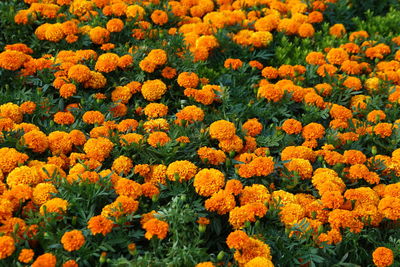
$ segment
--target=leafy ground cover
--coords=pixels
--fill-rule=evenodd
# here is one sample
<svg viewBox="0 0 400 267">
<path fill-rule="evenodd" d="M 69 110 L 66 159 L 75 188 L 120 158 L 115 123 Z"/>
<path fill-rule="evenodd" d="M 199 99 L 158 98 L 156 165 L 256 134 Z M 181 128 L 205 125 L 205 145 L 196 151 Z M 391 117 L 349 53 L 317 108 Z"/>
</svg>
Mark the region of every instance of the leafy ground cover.
<svg viewBox="0 0 400 267">
<path fill-rule="evenodd" d="M 273 0 L 156 0 L 146 1 L 124 0 L 6 0 L 0 2 L 0 255 L 0 266 L 65 267 L 88 266 L 246 266 L 400 266 L 400 108 L 400 10 L 398 1 L 352 0 L 327 1 Z"/>
</svg>

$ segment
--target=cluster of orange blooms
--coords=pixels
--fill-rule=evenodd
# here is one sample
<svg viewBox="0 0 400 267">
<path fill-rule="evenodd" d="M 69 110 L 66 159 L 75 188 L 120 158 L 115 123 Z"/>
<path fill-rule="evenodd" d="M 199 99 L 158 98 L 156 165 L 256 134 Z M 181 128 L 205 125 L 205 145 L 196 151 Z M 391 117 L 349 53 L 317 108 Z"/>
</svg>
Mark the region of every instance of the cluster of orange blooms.
<svg viewBox="0 0 400 267">
<path fill-rule="evenodd" d="M 312 38 L 315 32 L 314 24 L 321 24 L 328 1 L 314 1 L 308 5 L 299 0 L 282 1 L 274 0 L 192 0 L 168 1 L 168 9 L 157 0 L 143 1 L 75 0 L 25 1 L 29 8 L 17 12 L 14 19 L 22 27 L 41 18 L 61 22 L 40 24 L 33 34 L 38 40 L 56 45 L 76 44 L 86 37 L 91 43 L 91 49 L 61 50 L 56 54 L 44 54 L 38 58 L 31 56 L 34 52 L 27 44 L 9 44 L 0 55 L 0 68 L 14 73 L 18 78 L 39 77 L 42 70 L 49 70 L 52 74 L 51 89 L 67 103 L 66 107 L 53 113 L 48 110 L 45 102 L 26 101 L 19 104 L 9 102 L 0 104 L 0 144 L 11 135 L 17 138 L 15 146 L 0 147 L 0 261 L 17 253 L 18 262 L 35 266 L 55 266 L 60 263 L 56 256 L 46 250 L 41 256 L 24 239 L 36 240 L 40 225 L 27 223 L 24 219 L 30 211 L 42 216 L 53 215 L 58 221 L 70 212 L 70 202 L 57 196 L 59 192 L 54 176 L 70 184 L 85 182 L 102 186 L 103 180 L 108 180 L 116 197 L 88 220 L 85 229 L 72 229 L 64 233 L 58 241 L 66 252 L 78 251 L 88 245 L 87 239 L 94 235 L 108 236 L 126 218 L 142 211 L 140 224 L 144 232 L 143 239 L 167 239 L 170 229 L 167 219 L 155 211 L 146 213 L 142 207 L 144 200 L 156 200 L 169 183 L 190 183 L 211 217 L 225 214 L 232 231 L 226 238 L 227 248 L 235 250 L 233 257 L 240 267 L 273 266 L 273 254 L 267 240 L 245 233 L 248 227 L 266 217 L 269 209 L 277 209 L 283 227 L 289 229 L 290 236 L 302 236 L 291 228 L 306 221 L 316 247 L 342 242 L 345 229 L 357 234 L 367 227 L 380 227 L 382 222 L 400 220 L 400 183 L 394 183 L 387 177 L 400 176 L 400 150 L 373 152 L 347 149 L 346 145 L 368 138 L 390 143 L 398 136 L 400 119 L 389 112 L 400 103 L 400 49 L 400 37 L 393 37 L 388 44 L 372 40 L 366 30 L 348 33 L 342 24 L 333 25 L 329 30 L 331 37 L 342 41 L 340 46 L 307 53 L 304 65 L 265 66 L 262 62 L 254 60 L 247 62 L 229 55 L 218 67 L 233 74 L 249 66 L 258 76 L 253 99 L 272 108 L 286 101 L 326 112 L 328 118 L 315 122 L 303 123 L 299 117 L 286 119 L 274 128 L 278 133 L 296 141 L 280 149 L 278 154 L 271 155 L 270 148 L 260 145 L 259 139 L 267 129 L 266 119 L 251 117 L 239 122 L 215 111 L 227 95 L 224 86 L 208 79 L 207 75 L 184 70 L 172 59 L 183 59 L 188 52 L 192 64 L 201 64 L 223 49 L 215 33 L 237 26 L 241 29 L 228 35 L 232 42 L 250 50 L 267 47 L 274 40 L 273 35 L 277 31 L 297 38 Z M 131 149 L 145 149 L 162 155 L 163 150 L 177 149 L 191 145 L 197 153 L 188 160 L 136 161 Z M 394 256 L 392 250 L 382 247 L 376 249 L 371 257 L 374 264 L 380 267 L 391 266 Z M 125 31 L 135 42 L 160 37 L 160 47 L 122 44 L 127 49 L 115 49 L 121 44 L 116 41 Z M 46 111 L 59 130 L 49 131 L 29 122 L 33 114 Z M 276 188 L 270 180 L 277 177 L 291 182 L 308 183 L 311 189 L 307 193 L 291 191 L 290 187 Z M 99 103 L 109 103 L 106 113 L 95 107 L 76 102 L 77 97 L 88 92 Z M 167 49 L 165 37 L 182 36 L 182 45 L 173 54 Z M 334 94 L 351 91 L 350 105 L 334 103 Z M 308 73 L 312 71 L 321 83 L 304 86 Z M 379 107 L 372 99 L 382 93 L 388 101 Z M 192 140 L 187 136 L 196 126 L 202 140 Z M 79 259 L 64 261 L 62 267 L 77 267 Z M 133 79 L 133 72 L 141 72 L 144 78 L 140 82 Z M 92 22 L 99 14 L 106 18 L 107 22 Z M 203 262 L 197 267 L 214 266 L 212 262 Z M 208 115 L 215 112 L 221 117 L 210 120 Z M 60 13 L 65 5 L 68 15 Z M 155 6 L 165 8 L 148 11 Z M 71 130 L 70 125 L 81 125 Z M 174 108 L 175 102 L 179 102 L 179 108 Z M 248 7 L 263 7 L 252 10 Z"/>
</svg>

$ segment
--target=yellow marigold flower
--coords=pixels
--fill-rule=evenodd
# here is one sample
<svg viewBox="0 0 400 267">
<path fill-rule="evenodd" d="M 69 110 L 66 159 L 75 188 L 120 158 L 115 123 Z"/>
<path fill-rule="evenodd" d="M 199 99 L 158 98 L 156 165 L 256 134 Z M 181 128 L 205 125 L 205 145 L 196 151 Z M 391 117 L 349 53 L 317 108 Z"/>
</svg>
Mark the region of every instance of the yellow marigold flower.
<svg viewBox="0 0 400 267">
<path fill-rule="evenodd" d="M 7 103 L 2 105 L 0 105 L 0 117 L 6 118 L 10 118 L 15 123 L 21 123 L 23 119 L 23 115 L 20 107 L 17 105 L 10 102 Z"/>
<path fill-rule="evenodd" d="M 226 190 L 219 190 L 219 191 L 213 194 L 210 198 L 205 201 L 205 208 L 210 211 L 216 212 L 221 215 L 225 214 L 229 212 L 233 209 L 235 208 L 236 204 L 235 198 L 231 193 Z"/>
<path fill-rule="evenodd" d="M 88 229 L 91 231 L 92 235 L 101 234 L 104 236 L 111 232 L 114 225 L 113 221 L 101 215 L 99 215 L 97 216 L 91 217 L 89 221 L 88 222 Z"/>
<path fill-rule="evenodd" d="M 50 253 L 46 253 L 41 255 L 34 261 L 34 263 L 30 266 L 33 267 L 40 267 L 44 266 L 49 267 L 56 267 L 57 257 Z"/>
<path fill-rule="evenodd" d="M 149 101 L 154 101 L 159 99 L 164 95 L 167 90 L 167 86 L 161 80 L 158 79 L 154 80 L 148 80 L 142 84 L 141 92 L 144 98 Z"/>
<path fill-rule="evenodd" d="M 34 251 L 31 249 L 22 249 L 18 257 L 18 261 L 28 264 L 30 262 L 31 262 L 34 256 Z"/>
<path fill-rule="evenodd" d="M 231 122 L 224 120 L 214 121 L 210 126 L 210 134 L 211 138 L 221 140 L 233 138 L 235 135 L 236 130 L 235 125 Z"/>
<path fill-rule="evenodd" d="M 40 153 L 46 151 L 49 145 L 48 139 L 46 135 L 42 132 L 38 130 L 34 130 L 24 134 L 21 138 L 21 141 L 31 149 L 35 152 Z"/>
<path fill-rule="evenodd" d="M 189 161 L 185 160 L 181 161 L 176 161 L 170 164 L 169 164 L 167 169 L 166 174 L 169 180 L 174 181 L 179 177 L 179 182 L 181 182 L 185 180 L 187 181 L 189 180 L 195 176 L 197 172 L 197 166 Z"/>
<path fill-rule="evenodd" d="M 167 235 L 169 228 L 169 227 L 168 223 L 157 219 L 150 219 L 150 220 L 143 224 L 143 229 L 146 230 L 145 237 L 145 238 L 149 240 L 155 235 L 156 235 L 158 239 L 164 239 Z"/>
<path fill-rule="evenodd" d="M 177 82 L 181 87 L 188 88 L 196 88 L 199 82 L 199 78 L 196 73 L 192 72 L 183 72 L 178 75 Z"/>
<path fill-rule="evenodd" d="M 215 193 L 219 191 L 225 184 L 225 177 L 223 173 L 218 170 L 214 169 L 210 168 L 212 169 L 203 169 L 201 170 L 195 175 L 193 184 L 195 188 L 197 193 L 202 196 L 210 196 Z"/>
<path fill-rule="evenodd" d="M 142 6 L 138 5 L 130 5 L 127 7 L 126 14 L 127 17 L 129 21 L 130 20 L 133 18 L 136 18 L 138 22 L 139 21 L 143 20 L 143 18 L 145 14 L 146 13 L 144 8 Z"/>
<path fill-rule="evenodd" d="M 76 251 L 80 249 L 84 244 L 85 242 L 85 238 L 81 231 L 79 230 L 73 230 L 64 233 L 61 239 L 61 243 L 63 244 L 63 248 L 67 251 Z"/>
<path fill-rule="evenodd" d="M 149 117 L 152 118 L 163 117 L 167 115 L 168 111 L 168 106 L 165 105 L 160 103 L 149 103 L 144 109 L 144 114 Z"/>
<path fill-rule="evenodd" d="M 47 213 L 59 213 L 61 214 L 66 212 L 68 207 L 69 202 L 60 198 L 54 198 L 45 202 L 40 208 L 40 214 L 43 215 L 44 215 L 45 209 Z"/>
<path fill-rule="evenodd" d="M 81 64 L 79 64 L 72 66 L 68 71 L 68 78 L 69 78 L 77 82 L 81 83 L 85 82 L 91 78 L 91 73 L 90 69 L 86 66 Z"/>
<path fill-rule="evenodd" d="M 156 131 L 157 132 L 152 132 L 149 136 L 147 140 L 148 144 L 149 144 L 153 147 L 157 148 L 157 146 L 163 146 L 170 141 L 171 141 L 170 137 L 165 133 L 164 132 Z"/>
<path fill-rule="evenodd" d="M 392 265 L 394 261 L 394 257 L 393 252 L 391 249 L 384 247 L 377 247 L 372 254 L 374 264 L 378 267 L 385 267 L 390 266 Z"/>
<path fill-rule="evenodd" d="M 15 247 L 15 242 L 13 238 L 9 236 L 1 236 L 0 239 L 0 259 L 4 259 L 12 255 L 16 248 Z"/>
<path fill-rule="evenodd" d="M 100 55 L 96 62 L 95 67 L 96 70 L 102 72 L 108 73 L 117 69 L 119 61 L 119 57 L 117 54 L 111 53 L 106 53 L 104 54 Z"/>
<path fill-rule="evenodd" d="M 97 138 L 90 138 L 85 144 L 83 149 L 89 158 L 97 160 L 101 162 L 105 160 L 108 157 L 114 146 L 114 144 L 108 139 L 103 137 L 99 137 Z"/>
<path fill-rule="evenodd" d="M 33 199 L 32 199 L 35 204 L 40 206 L 49 200 L 53 197 L 52 194 L 54 194 L 58 192 L 58 191 L 54 185 L 50 183 L 40 183 L 36 185 L 36 186 L 33 190 Z"/>
</svg>

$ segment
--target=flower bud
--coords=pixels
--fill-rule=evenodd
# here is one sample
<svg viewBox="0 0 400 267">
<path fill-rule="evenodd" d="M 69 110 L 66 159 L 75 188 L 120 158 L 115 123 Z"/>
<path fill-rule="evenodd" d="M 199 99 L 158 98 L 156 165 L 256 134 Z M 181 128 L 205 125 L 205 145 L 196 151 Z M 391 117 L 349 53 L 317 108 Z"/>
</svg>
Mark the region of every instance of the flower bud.
<svg viewBox="0 0 400 267">
<path fill-rule="evenodd" d="M 220 251 L 217 256 L 217 260 L 220 261 L 223 259 L 225 254 L 224 251 Z"/>
</svg>

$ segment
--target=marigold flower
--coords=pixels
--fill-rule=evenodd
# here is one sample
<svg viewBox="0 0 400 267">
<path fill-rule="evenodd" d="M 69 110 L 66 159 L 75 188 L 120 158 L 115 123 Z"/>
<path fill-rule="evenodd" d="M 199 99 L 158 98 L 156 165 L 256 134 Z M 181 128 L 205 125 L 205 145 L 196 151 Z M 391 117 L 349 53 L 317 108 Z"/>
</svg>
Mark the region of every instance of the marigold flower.
<svg viewBox="0 0 400 267">
<path fill-rule="evenodd" d="M 159 99 L 164 95 L 167 90 L 167 86 L 161 80 L 158 79 L 154 80 L 148 80 L 142 84 L 141 92 L 144 98 L 149 101 L 154 101 Z"/>
<path fill-rule="evenodd" d="M 44 215 L 45 209 L 47 213 L 59 213 L 61 214 L 66 212 L 68 207 L 68 201 L 64 200 L 60 198 L 54 198 L 45 202 L 40 208 L 40 214 L 43 215 Z"/>
<path fill-rule="evenodd" d="M 89 33 L 89 36 L 92 42 L 95 44 L 101 45 L 109 41 L 110 37 L 110 32 L 106 29 L 102 27 L 98 26 L 96 27 L 91 29 Z"/>
<path fill-rule="evenodd" d="M 177 82 L 181 87 L 188 88 L 196 88 L 199 82 L 199 78 L 196 73 L 190 72 L 183 72 L 178 75 Z"/>
<path fill-rule="evenodd" d="M 243 228 L 246 222 L 254 222 L 256 221 L 256 217 L 264 217 L 267 211 L 267 207 L 262 203 L 258 202 L 253 202 L 255 203 L 250 203 L 240 207 L 236 207 L 229 212 L 229 222 L 232 226 L 235 229 L 239 229 Z"/>
<path fill-rule="evenodd" d="M 257 118 L 247 120 L 242 126 L 242 128 L 246 133 L 247 135 L 254 136 L 260 134 L 263 128 L 262 124 L 259 122 Z"/>
<path fill-rule="evenodd" d="M 142 227 L 146 230 L 145 237 L 145 238 L 149 240 L 155 235 L 156 235 L 158 239 L 164 239 L 167 235 L 169 228 L 169 227 L 168 223 L 154 218 L 155 219 L 151 219 L 145 223 L 144 223 Z"/>
<path fill-rule="evenodd" d="M 176 161 L 170 164 L 169 164 L 167 169 L 166 174 L 169 180 L 174 181 L 179 177 L 179 182 L 181 182 L 185 180 L 187 181 L 194 177 L 196 175 L 197 171 L 197 166 L 190 162 L 191 161 L 184 160 L 182 161 Z"/>
<path fill-rule="evenodd" d="M 88 111 L 83 114 L 82 119 L 85 123 L 90 124 L 99 124 L 99 125 L 103 124 L 103 123 L 105 119 L 104 115 L 101 112 L 97 111 Z"/>
<path fill-rule="evenodd" d="M 34 251 L 31 249 L 22 249 L 18 257 L 18 261 L 28 264 L 30 262 L 31 262 L 34 256 Z"/>
<path fill-rule="evenodd" d="M 210 196 L 215 193 L 219 191 L 225 184 L 225 177 L 223 173 L 218 170 L 214 169 L 210 168 L 212 169 L 203 169 L 201 170 L 195 175 L 194 180 L 193 186 L 194 186 L 197 193 L 202 196 Z"/>
<path fill-rule="evenodd" d="M 302 128 L 302 136 L 307 140 L 314 139 L 318 139 L 322 138 L 325 134 L 325 129 L 321 124 L 317 123 L 310 123 Z"/>
<path fill-rule="evenodd" d="M 229 248 L 239 250 L 247 246 L 247 244 L 250 240 L 249 236 L 243 231 L 241 230 L 237 230 L 235 231 L 230 233 L 227 238 L 226 240 L 226 244 L 227 244 Z"/>
<path fill-rule="evenodd" d="M 389 266 L 393 264 L 394 258 L 393 252 L 391 249 L 384 247 L 377 247 L 372 254 L 374 264 L 378 267 L 385 267 Z"/>
<path fill-rule="evenodd" d="M 15 247 L 15 242 L 13 238 L 5 235 L 0 237 L 0 259 L 4 259 L 12 255 L 16 248 Z"/>
<path fill-rule="evenodd" d="M 38 130 L 33 130 L 24 134 L 21 139 L 22 142 L 35 152 L 40 153 L 46 151 L 49 145 L 48 139 L 46 135 L 42 132 Z"/>
<path fill-rule="evenodd" d="M 14 123 L 21 123 L 23 119 L 23 115 L 20 107 L 17 105 L 10 102 L 7 103 L 2 105 L 0 105 L 0 117 L 6 118 L 10 118 Z"/>
<path fill-rule="evenodd" d="M 211 138 L 220 140 L 229 139 L 235 136 L 236 129 L 234 124 L 231 122 L 224 120 L 214 121 L 210 126 L 210 134 Z"/>
<path fill-rule="evenodd" d="M 68 133 L 61 131 L 54 131 L 56 132 L 52 132 L 48 135 L 49 147 L 53 155 L 64 154 L 68 154 L 72 149 L 72 142 Z"/>
<path fill-rule="evenodd" d="M 57 257 L 50 253 L 46 253 L 41 255 L 32 263 L 31 267 L 40 267 L 44 266 L 49 267 L 56 267 Z"/>
<path fill-rule="evenodd" d="M 33 190 L 33 197 L 32 199 L 35 204 L 40 206 L 52 198 L 54 196 L 51 194 L 54 194 L 58 192 L 58 191 L 54 185 L 50 183 L 40 183 L 36 185 L 36 186 Z"/>
<path fill-rule="evenodd" d="M 399 219 L 400 219 L 400 199 L 395 197 L 389 196 L 381 199 L 378 206 L 378 210 L 384 217 L 395 221 Z"/>
<path fill-rule="evenodd" d="M 329 34 L 338 38 L 339 38 L 343 37 L 346 33 L 346 30 L 343 24 L 335 24 L 329 28 Z"/>
<path fill-rule="evenodd" d="M 225 214 L 231 211 L 236 205 L 235 197 L 231 193 L 226 190 L 219 190 L 219 191 L 213 194 L 210 198 L 205 201 L 205 208 L 210 211 L 216 212 L 221 215 Z"/>
<path fill-rule="evenodd" d="M 283 98 L 284 94 L 284 90 L 280 87 L 273 84 L 268 84 L 266 85 L 260 86 L 257 93 L 257 97 L 261 97 L 265 98 L 269 101 L 278 102 Z"/>
<path fill-rule="evenodd" d="M 102 72 L 108 73 L 113 71 L 117 69 L 119 61 L 119 57 L 117 54 L 111 53 L 106 53 L 101 55 L 100 55 L 96 62 L 95 67 L 96 70 Z"/>
<path fill-rule="evenodd" d="M 288 134 L 299 134 L 302 130 L 302 126 L 301 122 L 298 121 L 294 119 L 286 119 L 282 125 L 282 130 L 286 132 Z"/>
<path fill-rule="evenodd" d="M 73 230 L 64 233 L 61 239 L 61 243 L 63 244 L 63 248 L 68 251 L 74 251 L 78 250 L 83 246 L 85 242 L 85 238 L 81 231 L 79 230 Z"/>
<path fill-rule="evenodd" d="M 349 59 L 349 56 L 347 52 L 342 48 L 332 48 L 328 53 L 326 57 L 330 64 L 334 64 L 341 65 L 344 61 Z"/>
<path fill-rule="evenodd" d="M 356 77 L 347 77 L 345 81 L 343 82 L 343 86 L 347 87 L 348 88 L 353 90 L 354 91 L 358 91 L 362 89 L 362 84 L 360 79 Z"/>
<path fill-rule="evenodd" d="M 235 70 L 240 69 L 238 68 L 242 67 L 243 63 L 240 59 L 237 59 L 229 58 L 225 60 L 224 65 L 225 68 L 229 68 Z"/>
<path fill-rule="evenodd" d="M 77 91 L 76 85 L 75 85 L 71 83 L 64 83 L 59 90 L 60 96 L 66 99 L 74 95 Z"/>
<path fill-rule="evenodd" d="M 203 162 L 207 160 L 207 163 L 214 165 L 219 165 L 225 162 L 226 160 L 226 156 L 224 152 L 220 150 L 217 150 L 213 148 L 206 147 L 202 147 L 198 149 L 197 153 Z"/>
<path fill-rule="evenodd" d="M 91 73 L 90 69 L 86 66 L 81 64 L 79 64 L 72 66 L 68 71 L 68 78 L 80 83 L 81 83 L 85 82 L 91 78 Z"/>
<path fill-rule="evenodd" d="M 67 111 L 68 112 L 57 112 L 54 116 L 54 122 L 61 125 L 69 125 L 73 123 L 74 123 L 75 119 L 73 114 L 72 113 Z"/>
<path fill-rule="evenodd" d="M 142 195 L 142 191 L 141 186 L 140 184 L 134 181 L 124 178 L 120 178 L 116 183 L 114 189 L 115 187 L 115 190 L 118 195 L 130 197 L 131 199 L 135 200 L 138 198 Z"/>
<path fill-rule="evenodd" d="M 91 158 L 97 160 L 101 162 L 105 160 L 104 159 L 108 157 L 110 153 L 114 146 L 114 144 L 108 139 L 103 137 L 99 137 L 97 138 L 91 138 L 84 144 L 84 148 L 83 149 L 89 158 Z"/>
</svg>

